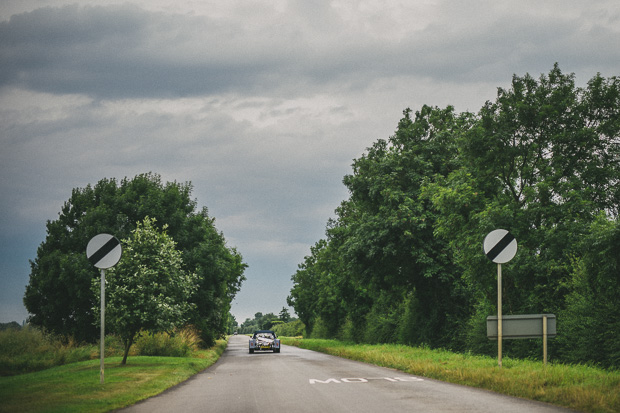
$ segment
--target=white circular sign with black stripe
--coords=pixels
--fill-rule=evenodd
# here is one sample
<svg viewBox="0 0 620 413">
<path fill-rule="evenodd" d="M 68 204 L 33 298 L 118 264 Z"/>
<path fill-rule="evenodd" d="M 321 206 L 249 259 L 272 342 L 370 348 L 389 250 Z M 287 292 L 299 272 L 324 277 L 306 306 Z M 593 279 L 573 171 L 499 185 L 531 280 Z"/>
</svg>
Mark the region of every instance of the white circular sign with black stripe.
<svg viewBox="0 0 620 413">
<path fill-rule="evenodd" d="M 112 267 L 117 264 L 121 257 L 122 249 L 120 242 L 117 238 L 109 234 L 102 233 L 95 236 L 89 242 L 86 249 L 86 255 L 91 264 L 100 269 L 106 269 Z"/>
<path fill-rule="evenodd" d="M 498 229 L 489 233 L 484 240 L 484 252 L 489 259 L 495 263 L 500 264 L 508 262 L 516 255 L 517 249 L 517 242 L 514 236 L 509 231 L 502 229 Z"/>
</svg>

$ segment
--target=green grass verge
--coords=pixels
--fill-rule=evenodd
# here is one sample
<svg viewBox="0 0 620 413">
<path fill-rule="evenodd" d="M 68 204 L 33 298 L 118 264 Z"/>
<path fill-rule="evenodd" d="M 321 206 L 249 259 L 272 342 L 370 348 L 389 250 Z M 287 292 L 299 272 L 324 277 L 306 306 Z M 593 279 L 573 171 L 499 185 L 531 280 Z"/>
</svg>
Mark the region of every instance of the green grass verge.
<svg viewBox="0 0 620 413">
<path fill-rule="evenodd" d="M 503 358 L 503 368 L 497 367 L 497 359 L 490 357 L 398 345 L 360 345 L 341 342 L 334 340 L 302 339 L 280 337 L 283 344 L 292 345 L 333 355 L 395 369 L 411 374 L 463 385 L 481 388 L 508 395 L 545 402 L 587 412 L 620 412 L 620 371 L 608 371 L 592 367 L 575 365 L 549 364 L 545 367 L 541 362 Z"/>
<path fill-rule="evenodd" d="M 190 357 L 155 357 L 139 356 L 129 357 L 125 366 L 120 365 L 121 357 L 105 358 L 105 383 L 100 385 L 99 359 L 69 364 L 37 372 L 7 377 L 0 377 L 0 412 L 104 412 L 128 406 L 159 393 L 185 380 L 216 362 L 227 346 L 227 340 L 218 340 L 215 346 L 210 349 L 197 351 Z"/>
</svg>

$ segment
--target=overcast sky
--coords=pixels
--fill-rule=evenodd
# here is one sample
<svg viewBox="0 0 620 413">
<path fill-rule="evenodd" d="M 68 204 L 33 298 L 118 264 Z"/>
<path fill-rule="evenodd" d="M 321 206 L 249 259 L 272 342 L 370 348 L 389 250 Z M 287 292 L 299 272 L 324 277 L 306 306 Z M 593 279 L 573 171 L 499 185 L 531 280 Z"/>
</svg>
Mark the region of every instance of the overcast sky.
<svg viewBox="0 0 620 413">
<path fill-rule="evenodd" d="M 495 99 L 497 87 L 508 87 L 512 75 L 549 73 L 556 61 L 564 73 L 574 73 L 582 86 L 598 72 L 607 77 L 620 75 L 620 3 L 616 0 L 507 1 L 375 0 L 360 1 L 256 0 L 197 1 L 131 0 L 124 2 L 97 0 L 0 0 L 0 322 L 23 321 L 27 316 L 22 300 L 37 247 L 45 239 L 45 221 L 54 220 L 73 189 L 113 177 L 120 179 L 151 171 L 160 174 L 164 181 L 192 182 L 199 207 L 206 206 L 231 247 L 236 247 L 248 265 L 247 278 L 231 309 L 240 323 L 257 312 L 278 312 L 285 306 L 293 275 L 312 245 L 324 236 L 325 224 L 348 194 L 341 181 L 353 161 L 377 140 L 392 136 L 405 108 L 419 109 L 422 105 L 455 106 L 457 111 L 478 111 L 485 101 Z"/>
</svg>

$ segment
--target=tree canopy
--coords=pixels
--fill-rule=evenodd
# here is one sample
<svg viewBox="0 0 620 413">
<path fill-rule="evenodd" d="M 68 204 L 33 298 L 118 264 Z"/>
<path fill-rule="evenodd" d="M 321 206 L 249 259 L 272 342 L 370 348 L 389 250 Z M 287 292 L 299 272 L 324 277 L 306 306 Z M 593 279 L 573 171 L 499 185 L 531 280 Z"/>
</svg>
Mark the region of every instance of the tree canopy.
<svg viewBox="0 0 620 413">
<path fill-rule="evenodd" d="M 615 251 L 612 240 L 618 225 L 620 198 L 620 79 L 595 76 L 583 87 L 576 87 L 573 74 L 564 74 L 556 64 L 549 74 L 538 77 L 514 75 L 510 89 L 499 88 L 495 102 L 488 101 L 477 113 L 456 113 L 452 107 L 441 108 L 425 106 L 414 113 L 407 108 L 392 137 L 377 140 L 353 165 L 353 172 L 342 180 L 351 194 L 336 210 L 336 218 L 327 223 L 326 239 L 318 241 L 292 278 L 294 283 L 288 301 L 313 335 L 369 342 L 396 342 L 484 352 L 494 351 L 486 336 L 485 318 L 496 311 L 496 284 L 494 266 L 482 253 L 483 238 L 496 228 L 508 229 L 519 241 L 519 253 L 506 267 L 504 281 L 504 310 L 506 314 L 553 313 L 577 335 L 579 316 L 592 309 L 594 297 L 611 297 L 595 291 L 605 285 L 609 292 L 619 293 L 620 274 L 610 254 L 598 257 L 591 247 L 595 239 L 601 251 Z M 606 358 L 595 361 L 608 365 L 620 365 L 617 327 L 603 340 L 608 349 Z M 528 343 L 515 341 L 506 344 L 507 354 L 536 357 Z M 569 358 L 569 340 L 559 339 L 553 356 Z M 597 305 L 618 314 L 618 301 L 608 298 Z M 598 337 L 603 339 L 603 313 L 594 311 Z"/>
<path fill-rule="evenodd" d="M 240 254 L 233 248 L 227 246 L 223 234 L 215 229 L 215 219 L 209 216 L 207 208 L 197 209 L 196 201 L 191 198 L 192 183 L 162 182 L 159 174 L 139 174 L 131 179 L 125 178 L 118 182 L 114 179 L 102 179 L 94 185 L 73 189 L 70 199 L 65 202 L 57 219 L 46 223 L 47 236 L 38 249 L 36 258 L 31 263 L 31 272 L 24 299 L 25 306 L 31 315 L 29 322 L 58 334 L 71 336 L 80 341 L 92 341 L 98 338 L 95 315 L 93 309 L 98 299 L 90 288 L 91 281 L 99 276 L 98 271 L 86 260 L 85 249 L 90 238 L 100 233 L 110 233 L 121 239 L 128 239 L 136 226 L 148 216 L 154 219 L 159 230 L 167 225 L 167 233 L 174 241 L 182 256 L 184 271 L 196 274 L 198 286 L 189 301 L 194 304 L 189 322 L 194 324 L 201 332 L 202 339 L 207 345 L 226 331 L 230 304 L 245 278 L 243 274 L 246 267 Z"/>
</svg>

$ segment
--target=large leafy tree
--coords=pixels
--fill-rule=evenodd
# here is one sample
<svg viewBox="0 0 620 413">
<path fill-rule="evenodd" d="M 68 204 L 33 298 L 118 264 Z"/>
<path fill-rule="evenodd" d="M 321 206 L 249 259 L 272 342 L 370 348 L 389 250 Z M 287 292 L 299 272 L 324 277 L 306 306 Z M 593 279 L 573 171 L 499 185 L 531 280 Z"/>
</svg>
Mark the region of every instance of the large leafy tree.
<svg viewBox="0 0 620 413">
<path fill-rule="evenodd" d="M 92 312 L 96 299 L 90 288 L 91 279 L 98 277 L 98 271 L 86 260 L 85 247 L 92 237 L 103 232 L 114 234 L 118 239 L 128 238 L 138 223 L 148 216 L 156 220 L 158 227 L 168 226 L 167 233 L 173 238 L 182 254 L 186 270 L 196 273 L 200 287 L 189 300 L 197 305 L 190 318 L 202 331 L 203 339 L 207 345 L 216 336 L 224 333 L 230 302 L 240 287 L 245 267 L 239 252 L 226 246 L 225 237 L 214 227 L 214 218 L 209 217 L 206 207 L 199 210 L 191 196 L 192 187 L 190 183 L 162 182 L 159 175 L 148 173 L 118 182 L 114 179 L 103 179 L 94 185 L 74 189 L 69 199 L 63 206 L 58 218 L 47 222 L 47 236 L 38 249 L 36 258 L 31 263 L 30 281 L 26 288 L 24 303 L 30 314 L 30 322 L 56 333 L 73 337 L 81 341 L 91 341 L 97 338 L 96 318 Z"/>
<path fill-rule="evenodd" d="M 351 286 L 350 281 L 340 266 L 342 262 L 335 249 L 325 240 L 319 240 L 311 249 L 311 254 L 305 257 L 304 263 L 300 264 L 296 273 L 292 278 L 294 285 L 287 300 L 288 304 L 294 308 L 299 317 L 305 325 L 307 334 L 313 333 L 316 321 L 321 320 L 322 331 L 316 333 L 321 336 L 333 336 L 337 334 L 339 329 L 347 317 L 351 317 L 357 298 L 350 294 Z"/>
<path fill-rule="evenodd" d="M 509 229 L 519 241 L 519 253 L 507 266 L 503 284 L 504 310 L 509 313 L 561 312 L 566 302 L 565 297 L 570 293 L 572 265 L 575 259 L 585 253 L 582 239 L 589 233 L 591 223 L 602 214 L 608 218 L 617 217 L 620 199 L 620 82 L 617 78 L 605 79 L 597 75 L 583 88 L 576 87 L 573 75 L 563 74 L 557 65 L 548 74 L 536 79 L 529 75 L 513 77 L 511 89 L 499 89 L 496 101 L 487 103 L 479 112 L 477 124 L 458 140 L 461 168 L 439 182 L 427 186 L 427 192 L 439 214 L 435 233 L 448 241 L 476 304 L 476 311 L 469 326 L 482 325 L 490 310 L 494 310 L 496 293 L 493 265 L 479 252 L 483 238 L 493 228 Z M 486 348 L 486 337 L 479 331 L 470 328 L 469 347 Z M 523 342 L 509 342 L 509 347 L 523 347 Z M 521 348 L 519 355 L 528 355 Z"/>
<path fill-rule="evenodd" d="M 188 301 L 197 287 L 197 275 L 184 271 L 181 252 L 176 249 L 175 243 L 170 236 L 156 228 L 154 219 L 147 217 L 139 223 L 129 238 L 123 240 L 123 254 L 119 264 L 106 273 L 106 320 L 111 330 L 119 335 L 124 345 L 124 352 L 122 364 L 126 364 L 128 353 L 137 336 L 144 330 L 152 333 L 171 331 L 189 320 L 189 311 L 194 305 Z M 98 285 L 95 280 L 93 287 L 96 292 Z M 163 231 L 168 228 L 164 224 Z"/>
<path fill-rule="evenodd" d="M 365 339 L 431 344 L 484 351 L 489 348 L 483 320 L 495 311 L 496 287 L 494 266 L 482 253 L 483 238 L 494 228 L 508 228 L 519 241 L 519 253 L 507 266 L 504 279 L 504 312 L 509 313 L 551 312 L 570 316 L 572 331 L 580 331 L 577 320 L 592 308 L 596 296 L 606 300 L 600 307 L 615 308 L 610 296 L 596 291 L 617 291 L 618 273 L 612 255 L 598 256 L 588 245 L 595 243 L 615 252 L 608 240 L 615 239 L 612 222 L 618 222 L 620 200 L 620 78 L 595 76 L 583 87 L 576 87 L 574 75 L 562 73 L 556 64 L 550 73 L 536 78 L 529 75 L 513 77 L 511 87 L 498 89 L 497 100 L 487 102 L 478 113 L 455 114 L 451 108 L 441 109 L 424 106 L 413 118 L 407 109 L 394 136 L 377 142 L 353 164 L 353 173 L 343 179 L 351 195 L 337 210 L 337 218 L 328 224 L 327 245 L 311 253 L 293 279 L 292 302 L 306 320 L 322 317 L 324 303 L 341 303 L 348 320 L 359 320 L 358 329 L 366 329 Z M 509 343 L 516 356 L 530 355 L 523 340 Z M 579 350 L 558 352 L 566 355 L 587 354 L 586 344 Z M 617 346 L 609 345 L 608 357 L 617 360 Z M 605 321 L 597 315 L 596 322 L 600 326 Z"/>
<path fill-rule="evenodd" d="M 407 336 L 409 342 L 449 345 L 444 336 L 447 314 L 458 309 L 454 285 L 455 271 L 451 264 L 446 242 L 434 236 L 434 224 L 437 217 L 428 200 L 421 195 L 424 183 L 446 176 L 459 167 L 456 142 L 458 136 L 470 127 L 472 120 L 470 114 L 456 115 L 451 106 L 444 109 L 425 106 L 412 117 L 411 110 L 406 110 L 395 134 L 388 141 L 380 140 L 369 149 L 367 154 L 354 161 L 353 174 L 345 177 L 344 182 L 352 196 L 337 210 L 338 222 L 328 231 L 351 271 L 350 276 L 368 290 L 368 296 L 378 304 L 373 313 L 379 320 L 388 318 L 395 328 L 392 333 L 384 331 L 383 336 L 396 340 L 396 321 L 390 313 L 397 315 L 396 307 L 408 296 L 413 297 L 408 301 L 417 315 L 418 323 Z"/>
<path fill-rule="evenodd" d="M 247 265 L 242 261 L 242 257 L 235 248 L 228 247 L 223 234 L 215 230 L 215 219 L 208 217 L 206 209 L 201 213 L 188 217 L 184 225 L 182 234 L 172 235 L 183 254 L 184 263 L 189 270 L 196 272 L 198 279 L 198 289 L 192 294 L 191 301 L 196 305 L 191 313 L 190 322 L 199 329 L 203 342 L 207 345 L 213 344 L 216 338 L 227 331 L 231 303 L 245 278 L 243 274 Z"/>
<path fill-rule="evenodd" d="M 314 268 L 317 262 L 316 255 L 320 248 L 325 245 L 325 241 L 321 240 L 315 246 L 311 248 L 312 254 L 305 257 L 304 263 L 298 265 L 298 269 L 292 278 L 294 284 L 287 299 L 287 304 L 294 308 L 301 321 L 305 324 L 307 332 L 311 333 L 315 321 L 317 317 L 318 303 L 318 293 L 317 289 L 318 283 L 318 276 Z"/>
<path fill-rule="evenodd" d="M 510 89 L 499 89 L 496 101 L 487 103 L 479 112 L 477 124 L 459 139 L 459 155 L 462 167 L 437 185 L 429 185 L 434 205 L 441 212 L 436 233 L 449 241 L 455 251 L 461 251 L 455 256 L 474 286 L 489 296 L 493 294 L 493 278 L 483 274 L 493 274 L 492 265 L 478 253 L 482 240 L 489 231 L 498 227 L 509 229 L 519 240 L 519 252 L 505 281 L 507 307 L 508 311 L 554 311 L 563 301 L 572 256 L 579 253 L 580 240 L 587 232 L 591 222 L 602 212 L 617 217 L 620 201 L 620 80 L 595 76 L 584 89 L 576 87 L 573 75 L 562 74 L 557 64 L 549 74 L 536 79 L 528 75 L 522 77 L 514 76 Z"/>
<path fill-rule="evenodd" d="M 407 109 L 395 134 L 388 140 L 379 140 L 361 157 L 353 162 L 353 174 L 345 176 L 344 182 L 351 194 L 336 211 L 337 218 L 329 222 L 327 231 L 328 239 L 319 241 L 293 277 L 294 284 L 289 301 L 309 328 L 319 318 L 327 336 L 338 334 L 353 340 L 424 342 L 432 344 L 447 344 L 445 331 L 446 319 L 458 307 L 456 293 L 452 283 L 455 276 L 446 243 L 433 235 L 436 217 L 428 199 L 422 196 L 423 185 L 437 176 L 445 176 L 458 167 L 456 136 L 469 127 L 472 118 L 467 114 L 457 116 L 451 107 L 442 109 L 425 106 L 414 115 Z M 398 328 L 402 317 L 415 318 L 418 322 L 407 328 Z M 343 323 L 350 324 L 342 331 Z"/>
</svg>

